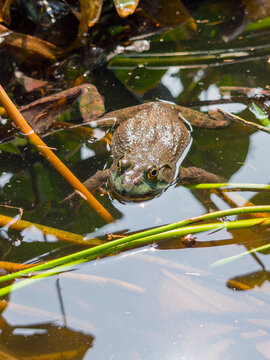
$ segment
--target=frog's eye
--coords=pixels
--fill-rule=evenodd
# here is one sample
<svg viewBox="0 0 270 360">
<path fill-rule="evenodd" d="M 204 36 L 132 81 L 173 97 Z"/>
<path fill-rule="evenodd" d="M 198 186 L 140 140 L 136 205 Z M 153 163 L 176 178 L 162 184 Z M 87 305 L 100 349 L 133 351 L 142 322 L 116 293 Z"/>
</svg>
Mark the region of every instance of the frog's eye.
<svg viewBox="0 0 270 360">
<path fill-rule="evenodd" d="M 151 181 L 155 181 L 157 178 L 158 173 L 158 169 L 155 167 L 153 167 L 149 169 L 147 174 L 147 178 Z"/>
<path fill-rule="evenodd" d="M 116 164 L 117 169 L 120 173 L 122 167 L 122 163 L 121 160 L 118 160 Z"/>
</svg>

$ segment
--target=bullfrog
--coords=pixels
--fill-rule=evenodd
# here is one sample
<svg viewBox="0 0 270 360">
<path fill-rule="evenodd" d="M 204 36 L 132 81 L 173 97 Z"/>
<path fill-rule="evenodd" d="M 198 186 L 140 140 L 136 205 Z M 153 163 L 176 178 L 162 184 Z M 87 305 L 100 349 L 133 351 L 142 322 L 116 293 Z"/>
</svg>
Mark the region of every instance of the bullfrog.
<svg viewBox="0 0 270 360">
<path fill-rule="evenodd" d="M 163 102 L 151 102 L 110 112 L 97 120 L 97 124 L 103 126 L 114 123 L 114 130 L 111 143 L 111 150 L 113 161 L 110 168 L 98 172 L 83 183 L 91 192 L 106 182 L 115 195 L 129 201 L 140 201 L 150 199 L 160 194 L 172 184 L 192 182 L 218 182 L 218 177 L 204 170 L 195 167 L 183 168 L 180 165 L 191 143 L 190 126 L 211 129 L 228 126 L 229 122 L 224 116 L 217 111 L 212 111 L 207 114 L 174 104 Z"/>
</svg>

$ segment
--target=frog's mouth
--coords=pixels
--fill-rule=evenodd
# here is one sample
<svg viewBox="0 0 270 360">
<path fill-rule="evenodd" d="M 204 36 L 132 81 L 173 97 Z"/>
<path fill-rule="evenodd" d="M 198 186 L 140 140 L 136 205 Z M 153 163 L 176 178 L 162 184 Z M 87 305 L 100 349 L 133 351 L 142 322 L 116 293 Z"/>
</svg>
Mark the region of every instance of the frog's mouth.
<svg viewBox="0 0 270 360">
<path fill-rule="evenodd" d="M 136 177 L 133 171 L 131 178 L 127 172 L 123 174 L 119 175 L 112 171 L 108 180 L 108 184 L 112 191 L 112 194 L 115 195 L 115 198 L 123 200 L 126 202 L 139 202 L 146 201 L 150 200 L 159 195 L 167 188 L 169 184 L 161 181 L 152 181 L 148 179 L 146 175 L 142 175 L 140 170 L 140 172 Z"/>
<path fill-rule="evenodd" d="M 156 194 L 152 193 L 146 194 L 143 196 L 138 196 L 134 195 L 130 196 L 128 193 L 128 191 L 123 190 L 121 194 L 120 194 L 113 189 L 112 188 L 112 192 L 115 198 L 119 200 L 121 202 L 123 202 L 123 199 L 125 203 L 128 202 L 134 202 L 132 203 L 148 201 L 160 195 L 161 193 Z"/>
<path fill-rule="evenodd" d="M 142 193 L 137 192 L 139 193 L 130 192 L 129 190 L 125 189 L 121 189 L 121 191 L 117 190 L 113 184 L 110 184 L 111 192 L 114 197 L 121 202 L 132 202 L 134 203 L 139 202 L 143 202 L 151 200 L 154 198 L 158 197 L 163 194 L 164 191 L 168 188 L 170 184 L 166 184 L 168 185 L 161 187 L 163 188 L 155 189 L 151 188 L 150 191 Z"/>
<path fill-rule="evenodd" d="M 139 202 L 152 200 L 154 198 L 161 194 L 152 194 L 148 196 L 147 195 L 143 197 L 139 197 L 132 196 L 134 197 L 129 196 L 121 195 L 114 191 L 113 192 L 114 197 L 118 199 L 120 202 L 124 200 L 124 202 L 132 202 L 134 203 Z"/>
</svg>

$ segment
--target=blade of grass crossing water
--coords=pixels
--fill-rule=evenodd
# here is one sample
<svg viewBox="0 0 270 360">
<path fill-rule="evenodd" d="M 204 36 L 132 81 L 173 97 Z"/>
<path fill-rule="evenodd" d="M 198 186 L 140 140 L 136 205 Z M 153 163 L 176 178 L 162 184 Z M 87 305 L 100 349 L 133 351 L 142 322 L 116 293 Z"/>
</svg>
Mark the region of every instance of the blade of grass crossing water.
<svg viewBox="0 0 270 360">
<path fill-rule="evenodd" d="M 222 259 L 215 262 L 208 267 L 210 268 L 214 268 L 222 266 L 230 263 L 234 261 L 238 260 L 243 257 L 247 255 L 251 254 L 255 252 L 261 251 L 265 251 L 270 249 L 270 244 L 266 244 L 256 248 L 243 252 L 239 254 Z"/>
<path fill-rule="evenodd" d="M 53 260 L 41 265 L 36 266 L 30 269 L 32 270 L 27 269 L 14 273 L 0 277 L 0 282 L 7 281 L 17 277 L 23 276 L 31 272 L 45 270 L 52 267 L 61 265 L 68 262 L 76 260 L 80 258 L 87 257 L 89 260 L 93 254 L 93 258 L 97 257 L 103 254 L 104 251 L 109 249 L 109 252 L 114 252 L 117 247 L 118 252 L 121 245 L 137 240 L 138 241 L 131 246 L 145 245 L 145 242 L 139 244 L 139 240 L 147 238 L 146 242 L 156 241 L 161 240 L 154 235 L 160 236 L 162 234 L 166 234 L 163 239 L 169 236 L 173 236 L 172 230 L 183 227 L 190 224 L 205 220 L 232 215 L 256 212 L 270 212 L 270 206 L 253 206 L 251 207 L 245 207 L 225 210 L 203 215 L 153 229 L 144 231 L 119 239 L 88 249 Z M 265 220 L 260 219 L 251 219 L 245 220 L 252 226 L 252 220 L 256 222 L 256 224 Z M 217 223 L 214 227 L 221 226 L 225 227 L 229 222 L 224 223 Z M 188 233 L 192 231 L 190 226 L 188 229 L 183 231 Z M 179 234 L 176 236 L 182 236 L 186 233 Z M 204 225 L 199 225 L 202 230 Z"/>
<path fill-rule="evenodd" d="M 39 265 L 30 269 L 26 269 L 19 272 L 3 276 L 0 278 L 0 282 L 11 280 L 17 277 L 21 277 L 34 272 L 48 269 L 48 267 L 57 266 L 53 269 L 49 270 L 49 274 L 47 276 L 53 275 L 65 270 L 73 265 L 78 263 L 95 259 L 100 256 L 104 256 L 135 247 L 149 244 L 170 238 L 183 236 L 188 234 L 192 234 L 209 231 L 224 229 L 231 230 L 235 229 L 252 227 L 258 225 L 265 226 L 270 225 L 270 218 L 263 219 L 252 219 L 213 223 L 191 226 L 187 226 L 179 229 L 167 231 L 159 234 L 144 237 L 135 240 L 127 241 L 127 237 L 120 239 L 89 249 L 54 260 L 46 264 Z M 0 296 L 6 295 L 10 291 L 17 288 L 14 284 L 0 289 Z M 46 278 L 46 273 L 37 275 L 36 274 L 38 280 L 41 275 Z M 23 287 L 22 283 L 19 287 Z"/>
</svg>

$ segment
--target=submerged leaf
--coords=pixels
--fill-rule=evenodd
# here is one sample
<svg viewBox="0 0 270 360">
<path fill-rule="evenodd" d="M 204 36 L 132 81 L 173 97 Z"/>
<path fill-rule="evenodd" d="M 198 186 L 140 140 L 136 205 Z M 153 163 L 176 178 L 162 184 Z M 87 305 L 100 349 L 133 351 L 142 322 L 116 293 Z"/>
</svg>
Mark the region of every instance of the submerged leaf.
<svg viewBox="0 0 270 360">
<path fill-rule="evenodd" d="M 84 2 L 86 6 L 88 11 L 86 13 L 88 14 L 88 18 L 87 21 L 88 27 L 92 27 L 94 24 L 98 22 L 101 13 L 102 5 L 102 0 L 80 0 L 81 7 Z M 84 9 L 85 11 L 85 7 L 84 5 Z"/>
<path fill-rule="evenodd" d="M 162 28 L 166 27 L 169 28 L 176 28 L 181 25 L 187 30 L 189 29 L 190 33 L 195 33 L 197 30 L 197 26 L 195 21 L 186 7 L 181 0 L 167 1 L 163 0 L 157 16 L 159 21 Z"/>
<path fill-rule="evenodd" d="M 1 16 L 2 15 L 0 20 L 7 24 L 8 25 L 9 25 L 11 21 L 10 14 L 10 7 L 13 1 L 14 0 L 6 0 L 4 3 L 4 4 L 2 8 L 2 12 Z"/>
<path fill-rule="evenodd" d="M 133 14 L 137 7 L 139 2 L 139 0 L 114 0 L 114 5 L 116 9 L 118 14 L 120 17 L 124 18 L 132 14 Z"/>
<path fill-rule="evenodd" d="M 0 144 L 0 149 L 1 153 L 2 151 L 16 154 L 20 155 L 20 151 L 14 144 L 10 143 L 3 143 L 5 144 Z"/>
<path fill-rule="evenodd" d="M 102 5 L 103 4 L 102 0 L 80 0 L 80 10 L 81 8 L 80 22 L 78 30 L 77 39 L 74 43 L 76 43 L 79 39 L 79 42 L 84 38 L 86 37 L 88 30 L 89 27 L 91 27 L 97 23 L 99 19 L 101 13 Z"/>
</svg>

